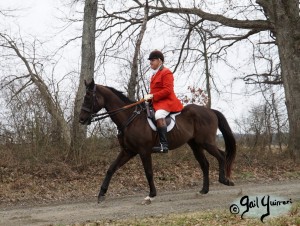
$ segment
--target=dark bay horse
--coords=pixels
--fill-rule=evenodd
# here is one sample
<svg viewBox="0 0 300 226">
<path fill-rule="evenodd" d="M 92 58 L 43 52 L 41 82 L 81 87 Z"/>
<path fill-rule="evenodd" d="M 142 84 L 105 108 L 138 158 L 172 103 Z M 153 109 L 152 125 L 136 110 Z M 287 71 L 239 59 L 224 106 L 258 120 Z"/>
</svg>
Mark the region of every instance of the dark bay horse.
<svg viewBox="0 0 300 226">
<path fill-rule="evenodd" d="M 133 105 L 133 102 L 120 92 L 113 88 L 100 85 L 96 85 L 93 81 L 86 85 L 86 93 L 80 114 L 80 123 L 85 124 L 89 124 L 95 114 L 104 107 L 112 120 L 116 125 L 119 131 L 118 138 L 121 148 L 121 150 L 115 161 L 110 165 L 100 189 L 98 197 L 98 202 L 103 201 L 111 179 L 114 173 L 122 166 L 139 153 L 150 189 L 149 196 L 145 198 L 150 200 L 156 196 L 156 190 L 153 179 L 152 160 L 152 148 L 158 141 L 158 136 L 156 132 L 151 129 L 147 121 L 147 115 L 143 103 L 138 104 L 134 107 L 128 108 L 127 106 Z M 203 186 L 200 193 L 205 194 L 209 192 L 209 163 L 204 154 L 204 149 L 218 160 L 219 168 L 219 182 L 228 185 L 234 185 L 230 178 L 232 167 L 236 154 L 236 142 L 231 130 L 225 117 L 219 111 L 193 104 L 191 104 L 184 107 L 181 113 L 176 118 L 176 125 L 167 135 L 170 150 L 177 148 L 186 143 L 191 147 L 193 153 L 203 172 Z M 216 145 L 216 134 L 218 127 L 223 135 L 225 142 L 225 152 L 220 150 Z"/>
</svg>

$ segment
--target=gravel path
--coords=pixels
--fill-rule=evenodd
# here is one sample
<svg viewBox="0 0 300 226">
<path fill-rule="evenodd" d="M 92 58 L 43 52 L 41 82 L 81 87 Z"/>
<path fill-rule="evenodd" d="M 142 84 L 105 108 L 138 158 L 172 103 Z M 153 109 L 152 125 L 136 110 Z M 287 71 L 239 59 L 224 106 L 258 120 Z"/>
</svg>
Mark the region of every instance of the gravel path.
<svg viewBox="0 0 300 226">
<path fill-rule="evenodd" d="M 104 219 L 114 219 L 141 218 L 147 216 L 159 216 L 164 214 L 189 212 L 220 208 L 229 209 L 230 204 L 235 200 L 245 195 L 267 195 L 284 197 L 293 201 L 300 201 L 300 180 L 286 181 L 262 183 L 241 183 L 233 187 L 229 187 L 219 184 L 211 184 L 210 191 L 207 195 L 199 195 L 196 190 L 187 190 L 172 192 L 167 192 L 159 193 L 155 200 L 149 205 L 143 205 L 142 202 L 145 194 L 140 194 L 133 196 L 111 197 L 107 197 L 103 203 L 97 205 L 95 196 L 95 201 L 59 204 L 55 204 L 39 206 L 24 206 L 2 207 L 0 210 L 0 225 L 7 226 L 11 225 L 15 226 L 20 225 L 31 225 L 35 226 L 42 225 L 52 225 L 81 223 L 90 220 L 92 221 Z"/>
</svg>

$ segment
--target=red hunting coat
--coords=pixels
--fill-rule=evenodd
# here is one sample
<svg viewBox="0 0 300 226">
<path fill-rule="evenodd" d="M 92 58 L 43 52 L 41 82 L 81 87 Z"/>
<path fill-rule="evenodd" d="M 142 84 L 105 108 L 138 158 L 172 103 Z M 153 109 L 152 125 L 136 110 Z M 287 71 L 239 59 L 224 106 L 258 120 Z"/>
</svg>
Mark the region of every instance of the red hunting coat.
<svg viewBox="0 0 300 226">
<path fill-rule="evenodd" d="M 183 106 L 181 102 L 176 96 L 174 92 L 174 78 L 172 72 L 167 68 L 162 66 L 155 75 L 152 76 L 150 86 L 150 93 L 153 94 L 152 102 L 154 110 L 156 111 L 160 109 L 162 109 L 171 112 L 178 112 L 182 110 Z"/>
</svg>

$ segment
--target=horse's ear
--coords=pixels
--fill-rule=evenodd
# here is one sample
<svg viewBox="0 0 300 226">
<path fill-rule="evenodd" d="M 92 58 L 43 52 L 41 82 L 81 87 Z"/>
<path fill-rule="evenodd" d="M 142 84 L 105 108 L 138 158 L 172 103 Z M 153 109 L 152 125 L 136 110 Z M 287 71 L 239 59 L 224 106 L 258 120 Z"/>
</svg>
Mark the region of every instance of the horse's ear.
<svg viewBox="0 0 300 226">
<path fill-rule="evenodd" d="M 90 86 L 88 87 L 94 87 L 95 84 L 94 79 L 93 77 L 90 83 L 87 83 L 87 80 L 84 80 L 84 83 L 86 87 Z"/>
</svg>

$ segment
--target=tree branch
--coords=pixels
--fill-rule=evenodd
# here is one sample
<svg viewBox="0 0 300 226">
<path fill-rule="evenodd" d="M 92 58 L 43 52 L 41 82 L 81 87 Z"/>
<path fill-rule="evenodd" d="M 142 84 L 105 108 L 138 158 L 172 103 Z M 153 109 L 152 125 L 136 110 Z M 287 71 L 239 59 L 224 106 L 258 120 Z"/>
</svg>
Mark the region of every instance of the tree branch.
<svg viewBox="0 0 300 226">
<path fill-rule="evenodd" d="M 283 83 L 282 79 L 281 81 L 281 76 L 277 75 L 278 74 L 263 73 L 261 74 L 251 74 L 244 77 L 243 80 L 244 80 L 246 84 L 259 84 L 264 83 L 262 84 L 277 85 L 282 85 Z M 262 80 L 264 81 L 259 81 L 260 78 L 264 79 Z M 257 80 L 253 78 L 254 77 L 258 78 L 257 79 Z"/>
<path fill-rule="evenodd" d="M 223 25 L 230 27 L 236 28 L 251 29 L 266 30 L 274 29 L 274 27 L 269 21 L 265 20 L 241 20 L 228 18 L 218 14 L 213 14 L 205 12 L 203 10 L 196 8 L 179 8 L 163 7 L 149 6 L 150 9 L 157 10 L 161 12 L 162 13 L 166 13 L 185 14 L 196 15 L 205 20 L 208 20 L 213 22 L 217 22 Z"/>
</svg>

